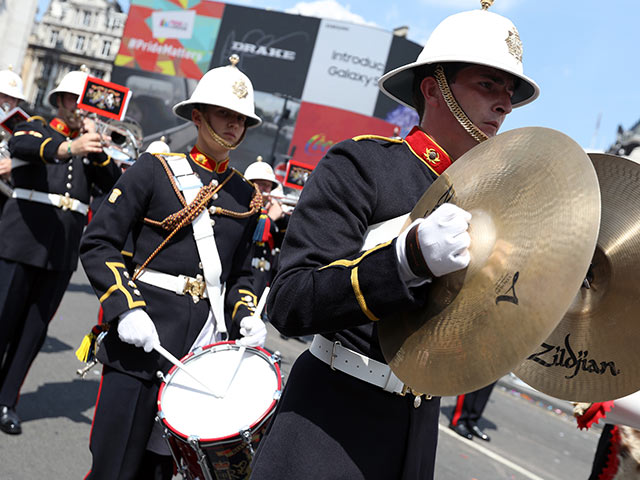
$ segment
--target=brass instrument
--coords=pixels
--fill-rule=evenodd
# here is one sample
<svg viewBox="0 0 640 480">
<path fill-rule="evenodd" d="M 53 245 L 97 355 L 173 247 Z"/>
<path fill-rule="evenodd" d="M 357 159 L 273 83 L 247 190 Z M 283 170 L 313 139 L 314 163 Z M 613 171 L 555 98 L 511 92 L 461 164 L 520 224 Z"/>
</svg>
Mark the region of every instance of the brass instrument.
<svg viewBox="0 0 640 480">
<path fill-rule="evenodd" d="M 8 147 L 8 143 L 11 137 L 11 135 L 4 128 L 0 128 L 0 159 L 5 158 L 11 158 L 10 152 Z M 13 188 L 10 182 L 0 177 L 0 194 L 4 195 L 11 198 L 13 193 Z M 10 105 L 4 102 L 0 107 L 0 112 L 5 116 L 10 109 Z"/>
<path fill-rule="evenodd" d="M 103 152 L 108 155 L 120 166 L 130 166 L 135 162 L 138 156 L 142 142 L 142 131 L 139 125 L 126 120 L 121 121 L 110 119 L 103 119 L 94 114 L 90 114 L 78 108 L 75 112 L 76 116 L 83 119 L 88 118 L 95 124 L 96 130 L 103 138 Z"/>
</svg>

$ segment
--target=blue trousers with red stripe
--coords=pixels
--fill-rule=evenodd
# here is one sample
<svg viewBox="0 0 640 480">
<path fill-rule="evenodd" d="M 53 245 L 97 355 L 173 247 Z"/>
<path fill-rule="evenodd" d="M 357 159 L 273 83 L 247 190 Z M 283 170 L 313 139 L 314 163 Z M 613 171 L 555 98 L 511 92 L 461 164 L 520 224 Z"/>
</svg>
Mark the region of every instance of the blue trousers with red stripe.
<svg viewBox="0 0 640 480">
<path fill-rule="evenodd" d="M 496 382 L 470 393 L 457 396 L 456 406 L 452 415 L 451 424 L 455 426 L 461 423 L 465 423 L 470 427 L 478 422 L 485 408 Z"/>
</svg>

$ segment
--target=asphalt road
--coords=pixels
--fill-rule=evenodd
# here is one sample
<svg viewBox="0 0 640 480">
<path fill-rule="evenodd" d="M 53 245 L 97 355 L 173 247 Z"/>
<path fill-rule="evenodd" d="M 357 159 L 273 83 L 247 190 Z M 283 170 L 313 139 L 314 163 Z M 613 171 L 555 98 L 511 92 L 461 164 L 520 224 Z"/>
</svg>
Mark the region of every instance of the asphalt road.
<svg viewBox="0 0 640 480">
<path fill-rule="evenodd" d="M 82 366 L 73 353 L 96 320 L 98 302 L 81 269 L 74 276 L 60 308 L 52 322 L 47 339 L 24 384 L 17 410 L 22 420 L 23 435 L 13 436 L 0 433 L 0 480 L 63 479 L 82 479 L 90 467 L 88 443 L 94 406 L 99 384 L 100 368 L 95 366 L 83 380 L 76 375 L 76 370 Z M 534 399 L 514 387 L 507 379 L 494 389 L 481 424 L 491 437 L 491 442 L 464 440 L 446 427 L 455 402 L 455 398 L 443 398 L 435 479 L 441 480 L 580 480 L 588 477 L 600 430 L 579 432 L 572 417 L 556 404 Z M 304 343 L 296 339 L 284 339 L 271 329 L 266 348 L 280 351 L 283 357 L 282 366 L 285 377 L 297 355 L 305 348 Z"/>
</svg>

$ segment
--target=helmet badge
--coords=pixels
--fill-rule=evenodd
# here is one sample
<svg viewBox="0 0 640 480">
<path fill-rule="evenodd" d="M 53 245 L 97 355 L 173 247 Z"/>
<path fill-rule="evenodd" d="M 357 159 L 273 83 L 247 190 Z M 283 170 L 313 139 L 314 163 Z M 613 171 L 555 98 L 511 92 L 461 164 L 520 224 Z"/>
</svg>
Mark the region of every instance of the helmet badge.
<svg viewBox="0 0 640 480">
<path fill-rule="evenodd" d="M 9 85 L 12 87 L 17 87 L 17 83 L 14 78 L 9 81 Z"/>
<path fill-rule="evenodd" d="M 515 27 L 508 31 L 508 35 L 505 41 L 507 45 L 509 53 L 517 59 L 519 63 L 522 63 L 523 54 L 522 43 L 518 32 Z"/>
<path fill-rule="evenodd" d="M 238 80 L 233 84 L 232 88 L 232 92 L 240 99 L 241 99 L 245 98 L 248 94 L 248 88 L 244 81 L 242 80 Z"/>
</svg>

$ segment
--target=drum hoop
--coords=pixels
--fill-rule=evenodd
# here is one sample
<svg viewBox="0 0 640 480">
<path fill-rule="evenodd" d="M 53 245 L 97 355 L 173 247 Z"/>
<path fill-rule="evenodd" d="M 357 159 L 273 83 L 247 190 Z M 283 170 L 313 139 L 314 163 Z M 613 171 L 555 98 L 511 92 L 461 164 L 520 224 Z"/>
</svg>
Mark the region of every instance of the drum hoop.
<svg viewBox="0 0 640 480">
<path fill-rule="evenodd" d="M 264 413 L 253 423 L 247 428 L 252 434 L 262 426 L 275 412 L 275 407 L 282 393 L 282 378 L 280 368 L 277 362 L 270 362 L 272 355 L 268 351 L 261 347 L 249 347 L 260 352 L 269 362 L 271 366 L 275 369 L 277 380 L 277 388 L 274 392 L 274 398 Z M 221 437 L 201 438 L 198 439 L 200 444 L 214 444 L 231 443 L 240 440 L 238 437 L 240 431 Z M 179 368 L 172 366 L 159 389 L 157 400 L 158 414 L 162 413 L 161 401 L 163 392 L 173 376 L 173 373 Z M 172 434 L 179 438 L 187 441 L 190 436 L 185 434 L 171 425 L 165 416 L 159 416 L 161 423 L 170 430 Z M 222 345 L 236 344 L 236 341 L 224 341 L 204 346 L 198 354 L 201 354 L 212 347 Z M 191 352 L 180 359 L 183 363 L 191 357 L 195 356 L 195 352 Z"/>
</svg>

